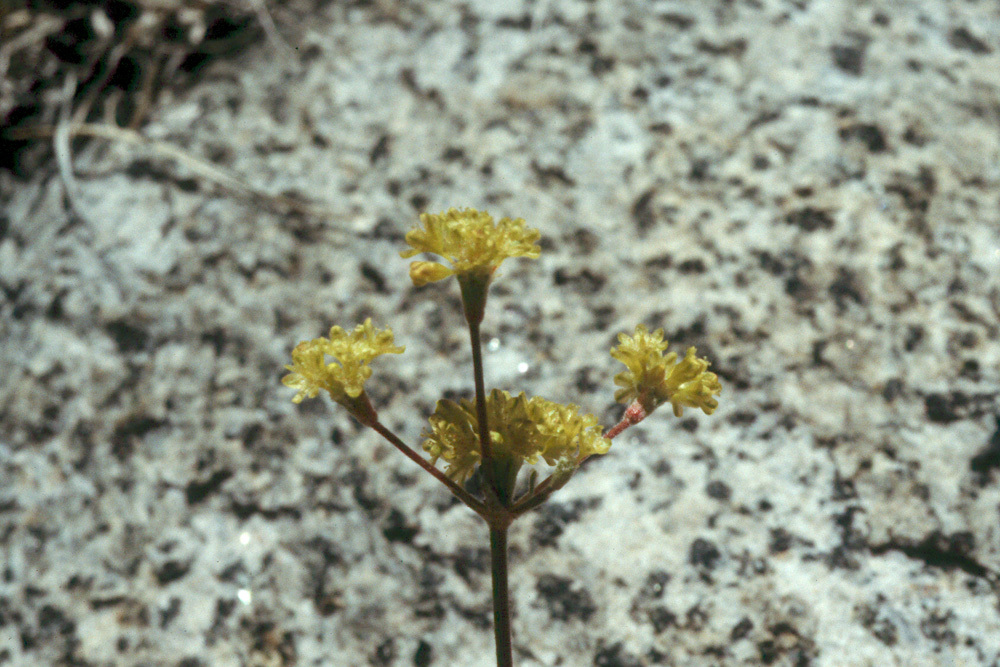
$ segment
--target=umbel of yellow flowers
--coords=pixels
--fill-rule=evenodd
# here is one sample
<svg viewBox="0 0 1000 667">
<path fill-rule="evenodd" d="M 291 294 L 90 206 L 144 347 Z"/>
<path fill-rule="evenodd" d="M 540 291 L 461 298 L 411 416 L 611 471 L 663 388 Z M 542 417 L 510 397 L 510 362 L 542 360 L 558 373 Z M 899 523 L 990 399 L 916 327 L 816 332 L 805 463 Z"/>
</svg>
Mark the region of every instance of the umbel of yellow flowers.
<svg viewBox="0 0 1000 667">
<path fill-rule="evenodd" d="M 364 392 L 364 382 L 373 374 L 369 363 L 375 358 L 384 354 L 401 354 L 406 348 L 393 345 L 394 339 L 391 329 L 377 330 L 368 318 L 349 333 L 336 325 L 330 329 L 329 338 L 319 338 L 299 343 L 292 352 L 292 365 L 286 367 L 291 373 L 282 379 L 283 384 L 297 390 L 292 402 L 299 403 L 305 398 L 314 398 L 322 391 L 327 391 L 332 399 L 345 407 L 363 423 L 367 424 L 375 414 Z M 328 362 L 326 357 L 331 357 L 333 361 Z"/>
<path fill-rule="evenodd" d="M 671 402 L 676 417 L 682 416 L 684 406 L 701 408 L 709 416 L 719 405 L 714 396 L 722 391 L 716 374 L 706 371 L 709 365 L 707 359 L 697 358 L 695 347 L 688 348 L 685 357 L 678 364 L 676 351 L 663 356 L 669 344 L 663 340 L 662 328 L 650 333 L 642 323 L 636 329 L 633 337 L 621 332 L 618 337 L 619 345 L 611 349 L 611 356 L 624 364 L 627 370 L 617 375 L 613 381 L 620 387 L 615 394 L 616 401 L 627 405 L 638 401 L 647 415 L 664 402 Z"/>
<path fill-rule="evenodd" d="M 440 255 L 449 262 L 450 268 L 438 262 L 415 261 L 410 264 L 410 276 L 415 286 L 420 286 L 452 276 L 482 275 L 488 278 L 505 259 L 515 257 L 538 258 L 541 249 L 535 244 L 540 238 L 540 231 L 526 227 L 523 219 L 502 218 L 497 224 L 488 213 L 470 209 L 459 210 L 452 208 L 441 214 L 420 214 L 422 226 L 407 233 L 405 239 L 412 248 L 401 253 L 401 257 L 408 258 L 424 252 Z"/>
<path fill-rule="evenodd" d="M 576 405 L 561 405 L 540 397 L 527 397 L 523 392 L 516 397 L 495 388 L 487 397 L 487 410 L 494 458 L 508 462 L 508 473 L 515 476 L 523 463 L 534 464 L 541 458 L 554 467 L 561 461 L 572 462 L 574 468 L 591 455 L 607 453 L 612 441 L 603 437 L 597 418 L 589 413 L 581 415 Z M 458 402 L 441 399 L 429 421 L 432 428 L 423 434 L 426 439 L 422 447 L 436 461 L 439 457 L 448 462 L 446 474 L 456 482 L 463 483 L 470 477 L 482 459 L 476 408 L 471 400 L 463 399 Z"/>
</svg>

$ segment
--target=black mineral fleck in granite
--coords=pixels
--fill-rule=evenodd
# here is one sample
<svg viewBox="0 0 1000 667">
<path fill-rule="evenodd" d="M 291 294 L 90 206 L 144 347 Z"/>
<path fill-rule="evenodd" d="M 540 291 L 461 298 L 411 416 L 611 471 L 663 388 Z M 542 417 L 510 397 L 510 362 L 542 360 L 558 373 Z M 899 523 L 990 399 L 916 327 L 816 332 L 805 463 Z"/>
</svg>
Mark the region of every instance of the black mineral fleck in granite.
<svg viewBox="0 0 1000 667">
<path fill-rule="evenodd" d="M 578 583 L 571 579 L 550 574 L 540 576 L 536 584 L 536 591 L 553 619 L 559 621 L 567 621 L 573 619 L 586 621 L 598 610 L 590 594 Z"/>
<path fill-rule="evenodd" d="M 710 570 L 714 568 L 716 564 L 721 557 L 721 553 L 714 543 L 704 538 L 697 538 L 692 544 L 689 551 L 689 563 L 692 565 L 705 568 Z"/>
<path fill-rule="evenodd" d="M 995 418 L 996 427 L 987 443 L 970 461 L 970 468 L 977 476 L 977 480 L 981 486 L 985 486 L 988 482 L 991 471 L 1000 470 L 1000 413 Z"/>
<path fill-rule="evenodd" d="M 865 50 L 863 47 L 855 45 L 835 45 L 831 50 L 833 62 L 838 68 L 847 73 L 856 76 L 861 75 L 864 68 Z"/>
<path fill-rule="evenodd" d="M 650 608 L 647 613 L 649 621 L 652 625 L 655 632 L 660 633 L 670 627 L 677 625 L 677 618 L 676 614 L 666 607 L 661 605 L 657 605 Z"/>
<path fill-rule="evenodd" d="M 732 495 L 732 490 L 726 483 L 719 480 L 712 480 L 706 487 L 706 494 L 711 498 L 722 501 L 728 501 Z"/>
<path fill-rule="evenodd" d="M 594 667 L 643 667 L 643 660 L 625 650 L 622 643 L 615 643 L 615 644 L 599 649 L 595 654 L 593 663 Z"/>
<path fill-rule="evenodd" d="M 428 667 L 432 664 L 433 654 L 432 646 L 424 640 L 420 640 L 417 648 L 414 654 L 413 661 L 414 667 Z"/>
<path fill-rule="evenodd" d="M 579 519 L 586 510 L 598 507 L 601 502 L 600 497 L 584 500 L 575 500 L 570 503 L 549 502 L 540 509 L 540 517 L 536 520 L 532 533 L 532 543 L 540 547 L 554 546 L 568 524 Z"/>
</svg>

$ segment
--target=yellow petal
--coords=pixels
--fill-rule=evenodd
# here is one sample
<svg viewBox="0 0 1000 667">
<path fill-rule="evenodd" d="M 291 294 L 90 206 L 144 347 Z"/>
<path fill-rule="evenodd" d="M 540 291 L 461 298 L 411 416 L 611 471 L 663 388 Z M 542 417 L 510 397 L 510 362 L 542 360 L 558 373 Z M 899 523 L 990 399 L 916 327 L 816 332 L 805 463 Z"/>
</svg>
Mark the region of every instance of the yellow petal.
<svg viewBox="0 0 1000 667">
<path fill-rule="evenodd" d="M 420 287 L 429 283 L 439 281 L 455 273 L 440 263 L 424 261 L 416 261 L 411 263 L 410 268 L 410 276 L 412 281 L 415 286 Z"/>
<path fill-rule="evenodd" d="M 446 259 L 450 266 L 451 273 L 445 274 L 439 268 L 426 277 L 421 273 L 430 269 L 411 267 L 411 277 L 418 286 L 446 277 L 452 273 L 463 274 L 474 272 L 491 274 L 505 259 L 515 257 L 538 258 L 541 248 L 534 244 L 540 239 L 540 231 L 526 227 L 524 219 L 503 218 L 497 223 L 487 212 L 470 209 L 461 210 L 453 208 L 439 214 L 420 214 L 421 226 L 407 233 L 405 239 L 410 248 L 401 253 L 401 257 L 408 258 L 423 252 L 436 254 Z"/>
</svg>

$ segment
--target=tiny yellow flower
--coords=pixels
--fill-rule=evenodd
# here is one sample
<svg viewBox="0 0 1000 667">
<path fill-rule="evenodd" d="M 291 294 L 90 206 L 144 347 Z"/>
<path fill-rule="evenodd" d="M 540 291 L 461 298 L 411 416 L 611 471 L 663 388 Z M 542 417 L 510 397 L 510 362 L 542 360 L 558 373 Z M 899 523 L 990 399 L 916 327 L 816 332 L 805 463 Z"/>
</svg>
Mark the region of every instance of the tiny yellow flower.
<svg viewBox="0 0 1000 667">
<path fill-rule="evenodd" d="M 374 358 L 383 354 L 400 354 L 406 348 L 394 346 L 392 329 L 376 330 L 369 318 L 349 333 L 338 326 L 331 327 L 329 338 L 319 338 L 299 343 L 292 352 L 293 364 L 285 367 L 292 372 L 282 379 L 283 384 L 298 391 L 292 402 L 299 403 L 305 398 L 315 398 L 321 390 L 327 391 L 333 400 L 344 405 L 353 411 L 364 391 L 363 386 L 372 373 L 369 364 Z M 327 364 L 326 356 L 332 357 L 334 361 Z"/>
<path fill-rule="evenodd" d="M 480 274 L 488 277 L 505 259 L 518 256 L 537 258 L 541 250 L 535 243 L 540 239 L 540 231 L 526 227 L 523 219 L 502 218 L 497 224 L 488 213 L 470 209 L 460 210 L 453 208 L 439 214 L 420 214 L 421 226 L 406 233 L 406 243 L 412 247 L 400 254 L 406 259 L 425 252 L 440 255 L 450 262 L 450 268 L 437 262 L 418 261 L 411 263 L 410 274 L 414 285 L 420 286 L 443 279 L 454 274 Z"/>
<path fill-rule="evenodd" d="M 528 410 L 531 420 L 536 426 L 539 436 L 539 453 L 549 465 L 556 465 L 559 461 L 571 459 L 578 463 L 591 456 L 606 454 L 612 442 L 603 436 L 603 430 L 598 421 L 597 417 L 591 414 L 580 414 L 578 406 L 571 404 L 563 405 L 538 397 L 534 397 L 528 401 Z"/>
<path fill-rule="evenodd" d="M 571 461 L 574 467 L 591 455 L 607 453 L 611 443 L 602 434 L 597 418 L 589 414 L 580 414 L 576 405 L 561 405 L 539 397 L 511 396 L 508 392 L 495 389 L 487 397 L 487 409 L 494 459 L 513 461 L 515 472 L 523 463 L 534 464 L 542 457 L 550 466 Z M 442 399 L 429 419 L 431 430 L 422 434 L 426 438 L 423 447 L 435 463 L 439 457 L 447 461 L 446 474 L 461 484 L 470 477 L 481 460 L 481 452 L 475 403 L 467 399 L 456 402 Z"/>
<path fill-rule="evenodd" d="M 618 335 L 619 345 L 611 350 L 611 356 L 625 364 L 628 369 L 614 377 L 615 384 L 622 387 L 615 392 L 615 400 L 627 405 L 638 400 L 647 414 L 663 403 L 671 402 L 675 416 L 682 416 L 684 406 L 700 408 L 707 414 L 711 414 L 719 405 L 714 396 L 722 391 L 716 374 L 706 371 L 710 363 L 705 359 L 696 357 L 696 349 L 692 347 L 688 349 L 684 358 L 678 363 L 675 351 L 663 356 L 669 344 L 663 340 L 663 329 L 649 333 L 645 326 L 640 323 L 631 337 L 623 333 Z"/>
</svg>

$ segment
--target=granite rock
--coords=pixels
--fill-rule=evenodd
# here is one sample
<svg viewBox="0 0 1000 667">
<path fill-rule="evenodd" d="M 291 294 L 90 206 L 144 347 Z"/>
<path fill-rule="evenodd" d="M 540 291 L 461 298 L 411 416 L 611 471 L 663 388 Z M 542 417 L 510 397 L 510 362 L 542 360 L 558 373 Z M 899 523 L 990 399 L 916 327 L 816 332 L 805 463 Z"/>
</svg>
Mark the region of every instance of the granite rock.
<svg viewBox="0 0 1000 667">
<path fill-rule="evenodd" d="M 226 188 L 148 146 L 98 139 L 77 147 L 71 208 L 57 170 L 26 183 L 3 178 L 0 236 L 0 546 L 0 665 L 238 666 L 255 665 L 489 666 L 493 655 L 486 529 L 438 484 L 325 400 L 293 405 L 280 379 L 294 343 L 368 318 L 393 328 L 406 354 L 378 361 L 369 388 L 385 422 L 414 444 L 437 398 L 470 395 L 469 352 L 454 284 L 412 288 L 399 250 L 419 211 L 471 206 L 526 219 L 544 235 L 541 259 L 508 261 L 492 293 L 484 326 L 488 384 L 582 405 L 610 426 L 620 414 L 612 400 L 613 338 L 641 321 L 711 359 L 725 389 L 716 415 L 655 413 L 511 532 L 515 651 L 522 665 L 1000 666 L 1000 87 L 1000 17 L 993 2 L 519 2 L 386 2 L 320 3 L 278 27 L 295 52 L 264 42 L 237 60 L 216 64 L 196 87 L 169 93 L 142 133 L 238 176 L 261 197 Z M 277 196 L 310 200 L 313 210 L 287 210 Z"/>
</svg>

